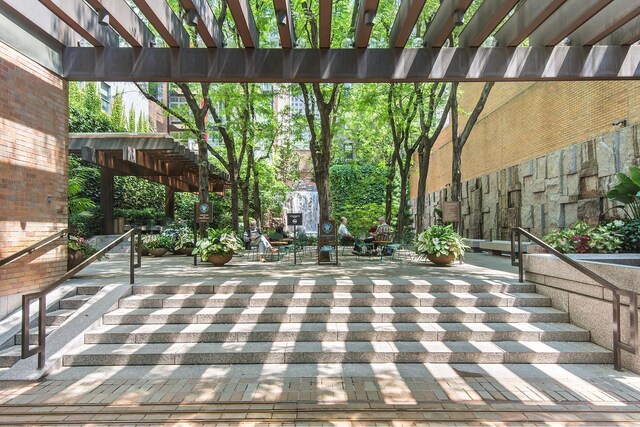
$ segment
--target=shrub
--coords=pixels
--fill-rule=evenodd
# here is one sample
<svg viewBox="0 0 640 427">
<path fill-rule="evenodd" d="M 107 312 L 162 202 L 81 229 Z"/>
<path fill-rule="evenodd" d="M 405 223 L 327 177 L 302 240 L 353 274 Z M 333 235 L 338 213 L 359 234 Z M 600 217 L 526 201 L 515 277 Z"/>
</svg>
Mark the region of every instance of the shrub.
<svg viewBox="0 0 640 427">
<path fill-rule="evenodd" d="M 70 215 L 68 221 L 70 233 L 79 237 L 88 238 L 96 234 L 100 233 L 102 225 L 103 216 L 98 206 L 97 206 L 84 211 Z"/>
<path fill-rule="evenodd" d="M 447 256 L 454 253 L 456 260 L 469 248 L 461 242 L 463 238 L 453 229 L 453 224 L 443 226 L 439 225 L 434 225 L 428 228 L 417 236 L 416 243 L 416 253 L 421 254 L 430 254 L 438 256 Z"/>
<path fill-rule="evenodd" d="M 570 228 L 562 230 L 555 230 L 543 237 L 543 240 L 555 249 L 563 253 L 615 253 L 620 252 L 623 244 L 620 228 L 624 223 L 621 221 L 615 221 L 605 224 L 601 224 L 594 227 L 580 221 Z"/>
<path fill-rule="evenodd" d="M 622 242 L 622 252 L 640 253 L 640 219 L 634 219 L 627 222 L 619 228 L 618 232 L 621 236 Z"/>
<path fill-rule="evenodd" d="M 636 166 L 631 166 L 629 169 L 629 175 L 622 173 L 617 173 L 618 184 L 611 189 L 607 194 L 607 197 L 613 200 L 621 202 L 627 205 L 631 211 L 631 217 L 636 219 L 640 218 L 640 169 Z"/>
</svg>

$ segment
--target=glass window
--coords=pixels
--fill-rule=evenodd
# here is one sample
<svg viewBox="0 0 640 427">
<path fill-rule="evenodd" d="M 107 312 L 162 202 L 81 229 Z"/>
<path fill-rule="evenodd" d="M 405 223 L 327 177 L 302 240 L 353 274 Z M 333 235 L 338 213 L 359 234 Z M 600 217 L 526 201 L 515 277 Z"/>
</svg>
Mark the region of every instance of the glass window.
<svg viewBox="0 0 640 427">
<path fill-rule="evenodd" d="M 110 85 L 104 82 L 102 82 L 100 87 L 100 91 L 101 101 L 102 110 L 107 113 L 110 113 L 111 109 L 111 89 Z"/>
</svg>

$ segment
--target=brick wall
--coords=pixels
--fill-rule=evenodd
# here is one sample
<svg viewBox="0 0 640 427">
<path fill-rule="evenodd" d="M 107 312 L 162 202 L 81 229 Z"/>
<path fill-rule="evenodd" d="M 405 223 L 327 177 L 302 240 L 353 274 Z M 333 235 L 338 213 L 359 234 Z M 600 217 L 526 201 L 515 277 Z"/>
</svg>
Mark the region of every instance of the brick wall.
<svg viewBox="0 0 640 427">
<path fill-rule="evenodd" d="M 640 122 L 640 82 L 603 81 L 599 82 L 589 82 L 495 83 L 486 106 L 463 149 L 462 164 L 462 180 L 469 180 L 577 143 L 585 141 L 613 130 L 611 122 L 626 118 L 630 124 Z M 451 130 L 448 125 L 442 132 L 434 147 L 427 184 L 429 191 L 441 190 L 451 183 Z M 483 83 L 461 84 L 462 94 L 460 105 L 463 111 L 471 112 L 483 87 Z M 412 199 L 417 195 L 415 175 L 412 187 Z M 461 118 L 461 131 L 469 115 L 462 113 Z"/>
<path fill-rule="evenodd" d="M 579 219 L 597 223 L 600 214 L 611 207 L 605 193 L 616 181 L 614 174 L 640 162 L 637 125 L 640 121 L 640 82 L 556 82 L 548 83 L 495 84 L 486 107 L 463 151 L 462 163 L 464 235 L 475 238 L 507 239 L 511 226 L 522 226 L 541 236 L 552 229 L 571 225 Z M 428 182 L 427 215 L 446 197 L 451 177 L 451 153 L 450 128 L 445 128 L 433 151 Z M 463 85 L 462 109 L 471 111 L 480 94 L 482 84 Z M 627 126 L 611 126 L 617 120 L 627 120 Z M 417 191 L 414 177 L 413 193 L 414 203 Z"/>
<path fill-rule="evenodd" d="M 0 259 L 5 257 L 67 227 L 67 160 L 68 128 L 68 84 L 57 76 L 0 42 Z M 0 269 L 0 319 L 20 304 L 20 295 L 27 292 L 38 290 L 66 272 L 66 246 L 58 246 L 38 259 L 33 254 Z"/>
</svg>

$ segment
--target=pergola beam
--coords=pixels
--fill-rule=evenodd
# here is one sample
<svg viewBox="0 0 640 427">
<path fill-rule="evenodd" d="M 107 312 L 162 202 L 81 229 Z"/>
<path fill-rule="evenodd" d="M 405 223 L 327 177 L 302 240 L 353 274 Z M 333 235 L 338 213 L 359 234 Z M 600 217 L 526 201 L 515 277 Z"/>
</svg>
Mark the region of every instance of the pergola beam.
<svg viewBox="0 0 640 427">
<path fill-rule="evenodd" d="M 573 32 L 599 12 L 613 0 L 567 0 L 558 10 L 540 25 L 529 37 L 529 42 L 530 46 L 553 46 L 559 44 Z"/>
<path fill-rule="evenodd" d="M 110 27 L 101 25 L 98 18 L 98 14 L 85 3 L 81 1 L 71 0 L 40 0 L 40 2 L 62 21 L 69 26 L 94 46 L 98 47 L 109 46 L 118 46 L 119 42 L 118 34 Z"/>
<path fill-rule="evenodd" d="M 513 8 L 515 7 L 519 0 L 485 0 L 470 20 L 462 32 L 459 37 L 459 46 L 464 47 L 479 47 L 491 34 Z"/>
<path fill-rule="evenodd" d="M 368 46 L 370 37 L 378 7 L 379 0 L 360 0 L 356 19 L 355 38 L 355 48 L 367 48 Z"/>
<path fill-rule="evenodd" d="M 603 45 L 631 45 L 639 41 L 640 41 L 640 19 L 634 19 L 621 27 L 617 30 L 606 37 L 597 44 Z"/>
<path fill-rule="evenodd" d="M 512 15 L 494 35 L 498 46 L 503 47 L 515 47 L 519 45 L 537 28 L 563 4 L 567 0 L 526 0 L 519 5 Z"/>
<path fill-rule="evenodd" d="M 403 0 L 400 6 L 389 34 L 389 48 L 404 48 L 424 7 L 426 0 Z"/>
<path fill-rule="evenodd" d="M 223 38 L 221 29 L 217 20 L 209 4 L 206 0 L 180 0 L 181 4 L 188 14 L 188 19 L 191 19 L 204 43 L 209 48 L 223 47 Z M 196 14 L 190 17 L 189 14 Z"/>
<path fill-rule="evenodd" d="M 128 48 L 66 48 L 63 54 L 64 76 L 69 80 L 92 81 L 173 81 L 196 82 L 261 82 L 282 83 L 313 82 L 345 82 L 512 81 L 615 80 L 640 79 L 640 46 L 596 46 L 590 47 L 554 47 L 403 49 L 333 49 L 329 50 L 309 49 L 296 49 L 285 51 L 281 49 L 182 49 L 178 50 L 147 48 L 138 49 Z"/>
<path fill-rule="evenodd" d="M 276 14 L 276 18 L 281 47 L 287 49 L 293 48 L 295 41 L 295 35 L 294 24 L 292 18 L 292 11 L 290 3 L 290 0 L 273 0 L 274 9 Z"/>
<path fill-rule="evenodd" d="M 231 11 L 237 30 L 245 48 L 257 48 L 259 44 L 258 37 L 258 33 L 254 17 L 248 0 L 228 0 L 228 6 Z"/>
<path fill-rule="evenodd" d="M 428 26 L 427 30 L 424 37 L 424 47 L 438 48 L 443 46 L 456 25 L 454 17 L 456 13 L 463 15 L 471 4 L 472 0 L 444 0 L 441 4 Z"/>
<path fill-rule="evenodd" d="M 189 47 L 189 37 L 185 29 L 178 18 L 165 0 L 132 0 L 162 37 L 169 47 L 176 48 L 180 47 L 185 48 Z"/>
<path fill-rule="evenodd" d="M 81 38 L 73 29 L 62 21 L 40 2 L 36 2 L 30 3 L 23 0 L 0 0 L 0 7 L 23 21 L 29 28 L 50 39 L 55 40 L 56 43 L 62 46 L 77 46 L 78 42 Z"/>
<path fill-rule="evenodd" d="M 332 12 L 332 0 L 319 0 L 319 47 L 323 49 L 330 48 L 331 38 Z"/>
<path fill-rule="evenodd" d="M 151 47 L 154 40 L 154 36 L 144 23 L 124 0 L 85 0 L 97 11 L 103 10 L 108 16 L 108 22 L 132 47 Z"/>
<path fill-rule="evenodd" d="M 610 4 L 586 23 L 569 35 L 568 37 L 572 45 L 580 46 L 587 45 L 594 45 L 640 14 L 640 3 L 626 0 L 616 0 Z"/>
</svg>

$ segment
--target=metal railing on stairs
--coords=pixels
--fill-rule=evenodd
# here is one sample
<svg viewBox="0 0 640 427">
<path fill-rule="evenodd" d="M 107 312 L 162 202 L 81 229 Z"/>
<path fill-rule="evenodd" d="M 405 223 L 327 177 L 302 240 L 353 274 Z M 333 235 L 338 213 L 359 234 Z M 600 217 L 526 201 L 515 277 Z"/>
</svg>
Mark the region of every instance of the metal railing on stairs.
<svg viewBox="0 0 640 427">
<path fill-rule="evenodd" d="M 574 268 L 605 288 L 611 291 L 613 295 L 613 319 L 612 323 L 613 337 L 614 368 L 618 371 L 622 370 L 621 349 L 634 355 L 638 353 L 638 293 L 630 290 L 621 289 L 575 260 L 560 252 L 526 230 L 517 227 L 512 229 L 511 236 L 511 265 L 519 267 L 519 281 L 524 282 L 524 272 L 522 239 L 523 235 L 543 248 L 547 252 L 553 254 L 565 263 Z M 621 297 L 627 297 L 629 304 L 629 342 L 623 342 L 621 338 Z"/>
<path fill-rule="evenodd" d="M 12 262 L 13 262 L 26 255 L 31 254 L 36 251 L 43 248 L 59 239 L 63 239 L 68 233 L 68 229 L 65 229 L 42 240 L 7 257 L 0 260 L 0 267 L 7 265 Z M 58 242 L 54 245 L 48 248 L 46 252 L 66 242 L 66 239 Z"/>
<path fill-rule="evenodd" d="M 25 359 L 38 353 L 38 369 L 44 368 L 46 341 L 46 298 L 47 294 L 69 279 L 127 239 L 130 239 L 130 283 L 134 284 L 135 279 L 134 270 L 141 266 L 142 239 L 140 229 L 134 228 L 124 234 L 69 271 L 61 277 L 40 291 L 22 295 L 21 359 Z M 30 345 L 30 302 L 36 299 L 38 300 L 38 345 L 32 348 Z M 138 236 L 137 243 L 137 262 L 134 262 L 135 258 L 135 236 Z"/>
</svg>

